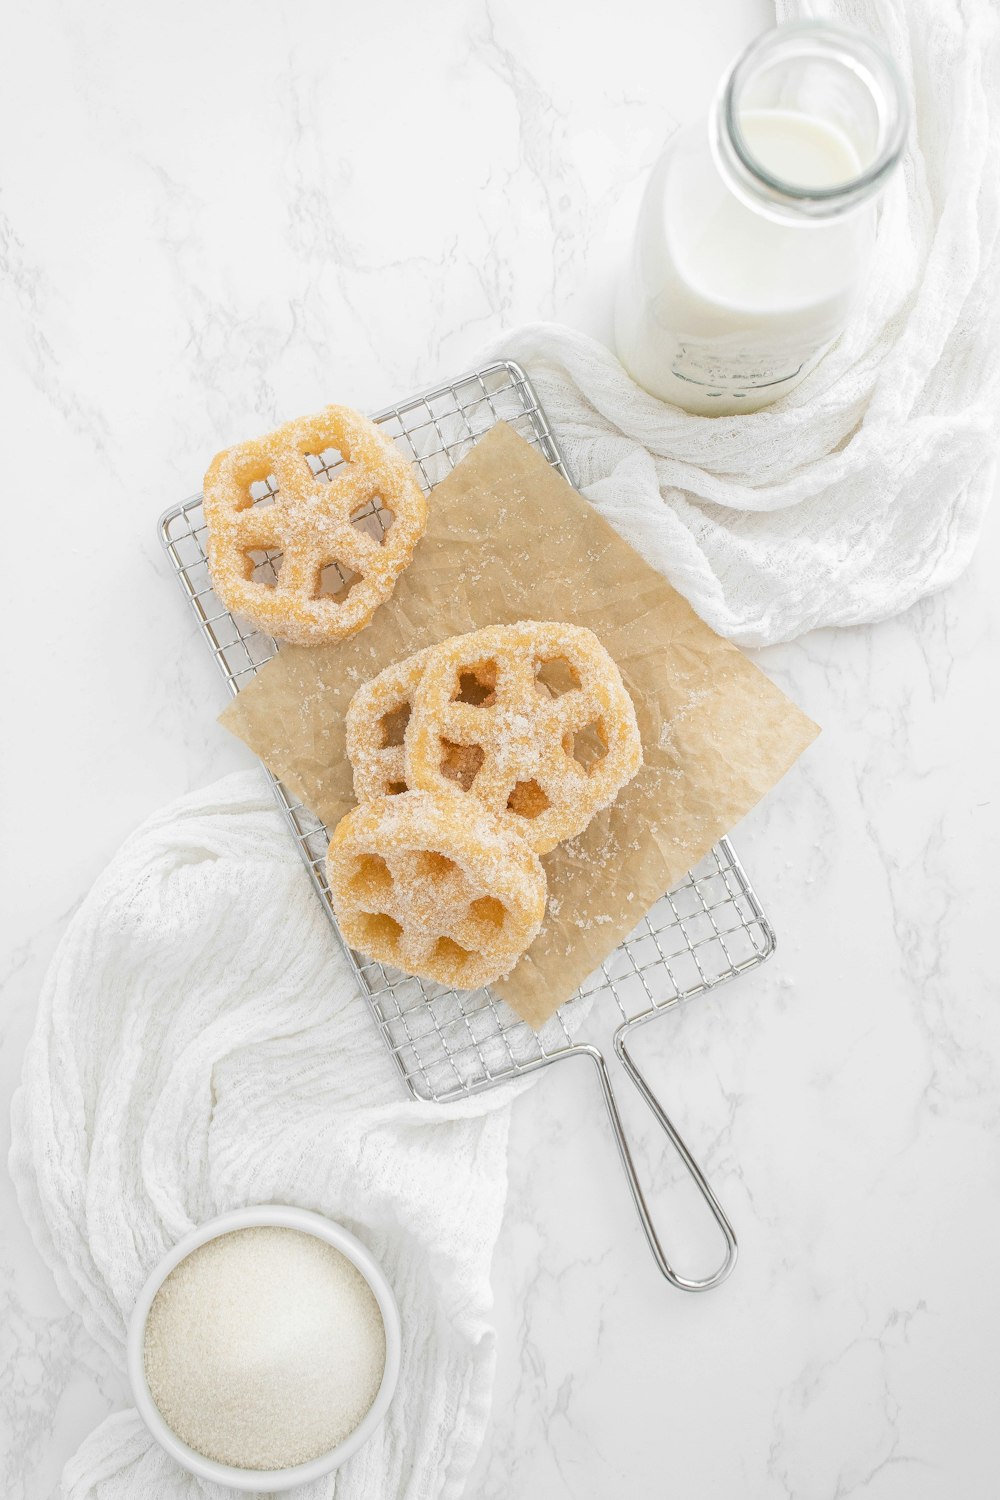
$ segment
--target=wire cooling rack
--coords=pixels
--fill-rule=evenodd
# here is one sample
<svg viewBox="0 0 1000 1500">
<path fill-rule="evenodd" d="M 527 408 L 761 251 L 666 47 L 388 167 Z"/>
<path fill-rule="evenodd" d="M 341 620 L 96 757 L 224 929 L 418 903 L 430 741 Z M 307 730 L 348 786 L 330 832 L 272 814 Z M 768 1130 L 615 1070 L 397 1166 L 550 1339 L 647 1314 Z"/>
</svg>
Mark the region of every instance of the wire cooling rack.
<svg viewBox="0 0 1000 1500">
<path fill-rule="evenodd" d="M 345 948 L 380 1033 L 413 1097 L 441 1102 L 478 1092 L 566 1057 L 586 1055 L 596 1067 L 628 1182 L 654 1257 L 666 1279 L 685 1290 L 704 1290 L 724 1280 L 736 1262 L 736 1241 L 729 1220 L 627 1048 L 631 1032 L 654 1017 L 761 964 L 775 948 L 774 933 L 728 839 L 723 839 L 685 880 L 659 900 L 631 934 L 537 1034 L 489 989 L 463 993 L 407 976 Z M 383 411 L 374 418 L 415 466 L 426 491 L 438 483 L 497 421 L 505 421 L 566 477 L 570 478 L 529 379 L 517 364 L 502 360 Z M 716 1220 L 726 1244 L 725 1260 L 710 1276 L 694 1279 L 683 1276 L 670 1265 L 652 1222 L 621 1121 L 605 1057 L 598 1048 L 578 1038 L 591 1006 L 598 1017 L 608 1003 L 617 1026 L 613 1038 L 615 1053 L 690 1172 Z M 234 619 L 213 593 L 207 564 L 201 496 L 165 512 L 159 534 L 182 588 L 231 693 L 235 695 L 279 649 L 273 639 Z M 272 775 L 272 787 L 338 937 L 325 875 L 327 829 Z M 340 458 L 328 451 L 309 459 L 316 474 L 329 478 Z M 279 553 L 257 555 L 256 573 L 276 577 Z M 267 502 L 275 491 L 271 480 L 254 488 L 255 502 Z M 377 505 L 357 520 L 370 528 L 381 523 Z"/>
</svg>

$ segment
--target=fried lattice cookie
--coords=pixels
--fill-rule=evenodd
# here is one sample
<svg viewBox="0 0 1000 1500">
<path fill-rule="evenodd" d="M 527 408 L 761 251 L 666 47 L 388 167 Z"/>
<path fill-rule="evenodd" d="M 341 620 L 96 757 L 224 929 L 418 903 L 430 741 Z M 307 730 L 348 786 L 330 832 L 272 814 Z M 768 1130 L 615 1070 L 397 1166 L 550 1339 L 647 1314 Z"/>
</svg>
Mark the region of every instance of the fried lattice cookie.
<svg viewBox="0 0 1000 1500">
<path fill-rule="evenodd" d="M 440 793 L 409 792 L 363 804 L 343 818 L 333 833 L 327 857 L 327 872 L 333 905 L 341 931 L 350 947 L 410 974 L 462 989 L 475 989 L 507 974 L 538 932 L 544 912 L 547 888 L 540 860 L 514 832 L 473 797 L 449 787 Z"/>
<path fill-rule="evenodd" d="M 330 406 L 317 414 L 292 421 L 261 438 L 226 449 L 213 460 L 204 483 L 204 510 L 208 532 L 208 558 L 214 589 L 226 607 L 281 640 L 307 645 L 342 639 L 359 631 L 391 593 L 426 526 L 427 504 L 410 464 L 372 422 L 346 407 Z M 332 449 L 345 461 L 331 473 L 321 457 Z"/>
<path fill-rule="evenodd" d="M 609 805 L 642 765 L 641 744 L 633 705 L 614 662 L 592 631 L 563 623 L 524 621 L 455 637 L 427 651 L 405 735 L 405 776 L 408 786 L 433 791 L 448 785 L 448 767 L 459 757 L 475 757 L 475 772 L 467 789 L 518 832 L 540 854 L 582 831 L 598 810 Z"/>
<path fill-rule="evenodd" d="M 346 746 L 352 768 L 355 797 L 361 804 L 381 796 L 396 795 L 408 790 L 404 759 L 404 738 L 412 707 L 413 696 L 429 653 L 425 650 L 389 666 L 355 691 L 346 715 Z M 476 747 L 455 746 L 443 765 L 443 776 L 461 789 L 468 790 L 480 765 Z"/>
</svg>

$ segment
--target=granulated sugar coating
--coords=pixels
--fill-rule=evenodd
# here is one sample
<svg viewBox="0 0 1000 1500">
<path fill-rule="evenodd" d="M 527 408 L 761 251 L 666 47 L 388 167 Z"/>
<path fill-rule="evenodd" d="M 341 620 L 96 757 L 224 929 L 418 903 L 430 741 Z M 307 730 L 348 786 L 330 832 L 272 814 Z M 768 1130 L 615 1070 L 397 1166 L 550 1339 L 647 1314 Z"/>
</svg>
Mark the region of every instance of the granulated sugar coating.
<svg viewBox="0 0 1000 1500">
<path fill-rule="evenodd" d="M 341 1252 L 313 1235 L 285 1227 L 269 1226 L 235 1230 L 199 1247 L 173 1270 L 156 1294 L 146 1322 L 144 1352 L 146 1376 L 152 1398 L 168 1426 L 191 1447 L 207 1458 L 243 1469 L 273 1470 L 304 1463 L 330 1451 L 355 1429 L 373 1403 L 383 1377 L 386 1349 L 384 1326 L 376 1298 L 365 1278 Z"/>
</svg>

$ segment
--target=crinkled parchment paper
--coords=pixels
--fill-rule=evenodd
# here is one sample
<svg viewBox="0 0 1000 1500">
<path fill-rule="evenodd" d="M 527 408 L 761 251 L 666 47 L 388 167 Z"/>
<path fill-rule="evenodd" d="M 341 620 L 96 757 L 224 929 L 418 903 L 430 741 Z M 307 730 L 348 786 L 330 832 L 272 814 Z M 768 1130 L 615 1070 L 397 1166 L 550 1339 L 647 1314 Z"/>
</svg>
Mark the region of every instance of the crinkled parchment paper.
<svg viewBox="0 0 1000 1500">
<path fill-rule="evenodd" d="M 345 751 L 344 713 L 355 688 L 390 662 L 455 633 L 519 619 L 564 620 L 591 628 L 616 660 L 636 706 L 646 764 L 611 809 L 597 816 L 585 833 L 544 857 L 550 895 L 545 923 L 533 946 L 498 990 L 535 1027 L 575 990 L 652 906 L 776 783 L 817 734 L 817 727 L 732 645 L 715 635 L 672 588 L 518 435 L 500 423 L 432 493 L 428 530 L 390 601 L 377 611 L 371 625 L 349 641 L 317 648 L 286 647 L 227 708 L 221 719 L 331 829 L 353 804 L 352 777 Z"/>
</svg>

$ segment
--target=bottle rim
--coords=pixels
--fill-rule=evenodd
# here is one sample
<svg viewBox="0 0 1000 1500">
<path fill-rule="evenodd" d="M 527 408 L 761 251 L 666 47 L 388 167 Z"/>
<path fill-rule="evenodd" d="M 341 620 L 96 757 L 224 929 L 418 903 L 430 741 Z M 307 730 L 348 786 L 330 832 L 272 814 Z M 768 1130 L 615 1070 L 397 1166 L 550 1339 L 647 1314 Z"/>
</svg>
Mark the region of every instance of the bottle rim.
<svg viewBox="0 0 1000 1500">
<path fill-rule="evenodd" d="M 797 221 L 833 217 L 867 201 L 882 188 L 903 154 L 909 127 L 909 106 L 902 76 L 894 60 L 882 46 L 866 33 L 824 21 L 807 20 L 774 26 L 749 45 L 724 78 L 713 115 L 712 148 L 720 168 L 732 187 L 751 207 Z M 803 58 L 825 54 L 855 74 L 869 90 L 878 114 L 881 140 L 876 155 L 859 175 L 827 188 L 791 183 L 771 172 L 753 155 L 739 126 L 740 96 L 750 77 L 785 53 L 791 60 L 799 52 Z"/>
</svg>

